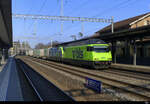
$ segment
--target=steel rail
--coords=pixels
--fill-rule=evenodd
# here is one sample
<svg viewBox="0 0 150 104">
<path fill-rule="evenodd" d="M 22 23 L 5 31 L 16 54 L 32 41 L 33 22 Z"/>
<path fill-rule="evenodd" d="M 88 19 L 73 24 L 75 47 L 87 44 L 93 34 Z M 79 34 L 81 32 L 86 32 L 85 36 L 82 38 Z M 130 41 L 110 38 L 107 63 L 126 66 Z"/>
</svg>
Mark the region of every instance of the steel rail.
<svg viewBox="0 0 150 104">
<path fill-rule="evenodd" d="M 41 59 L 36 60 L 38 59 L 34 60 L 36 59 L 33 60 L 39 63 L 42 63 L 43 64 L 57 69 L 62 70 L 68 73 L 70 73 L 74 75 L 78 76 L 82 78 L 89 77 L 89 76 L 92 77 L 100 79 L 104 84 L 117 88 L 122 89 L 128 92 L 134 93 L 134 95 L 138 95 L 141 96 L 146 99 L 150 99 L 150 96 L 148 96 L 140 92 L 137 92 L 132 89 L 131 88 L 134 87 L 138 88 L 138 89 L 140 88 L 142 90 L 150 90 L 149 88 L 146 88 L 142 86 L 136 85 L 129 83 L 116 80 L 109 78 L 108 78 L 101 76 L 95 75 L 90 73 L 77 70 L 75 70 L 75 69 L 64 66 L 61 65 L 61 66 L 57 64 L 54 64 L 54 62 L 49 62 L 51 61 L 47 62 L 47 61 L 42 62 L 38 61 Z M 130 89 L 124 88 L 125 87 L 120 87 L 116 85 L 113 85 L 107 82 L 112 82 L 124 86 L 129 86 L 127 87 L 131 86 L 130 87 Z M 84 74 L 86 75 L 81 75 L 81 73 Z M 41 61 L 43 61 L 42 59 Z"/>
<path fill-rule="evenodd" d="M 29 82 L 36 93 L 40 100 L 41 101 L 45 101 L 45 99 L 40 93 L 42 92 L 38 91 L 37 87 L 33 84 L 32 80 L 25 70 L 26 69 L 29 67 L 27 67 L 25 68 L 25 64 L 20 62 L 19 60 L 19 63 L 24 65 L 19 65 L 21 66 L 22 70 Z M 49 82 L 49 85 L 54 86 L 58 92 L 61 92 L 64 96 L 63 97 L 65 98 L 70 100 L 68 101 L 75 101 L 73 98 L 69 96 L 63 91 L 53 84 Z M 46 79 L 42 76 L 39 74 L 37 75 L 39 75 L 46 80 L 48 79 Z M 36 70 L 35 72 L 37 73 Z M 46 97 L 46 99 L 47 99 L 47 98 Z"/>
<path fill-rule="evenodd" d="M 40 101 L 44 101 L 43 100 L 41 96 L 37 90 L 36 89 L 36 88 L 29 77 L 25 71 L 25 69 L 23 65 L 22 66 L 19 60 L 16 61 L 18 62 L 20 67 L 21 67 L 23 73 L 27 79 L 29 83 L 30 84 L 37 95 Z"/>
</svg>

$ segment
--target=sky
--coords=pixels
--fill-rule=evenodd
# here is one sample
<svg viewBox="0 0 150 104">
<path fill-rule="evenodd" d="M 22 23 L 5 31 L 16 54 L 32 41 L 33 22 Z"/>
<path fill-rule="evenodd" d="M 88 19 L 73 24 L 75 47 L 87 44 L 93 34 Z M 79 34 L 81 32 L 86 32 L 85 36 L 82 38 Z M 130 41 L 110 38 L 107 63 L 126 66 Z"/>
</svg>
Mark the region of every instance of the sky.
<svg viewBox="0 0 150 104">
<path fill-rule="evenodd" d="M 56 41 L 63 42 L 72 41 L 71 35 L 77 35 L 78 37 L 78 33 L 82 31 L 82 25 L 84 28 L 83 35 L 86 36 L 90 36 L 94 34 L 97 31 L 103 28 L 108 25 L 111 25 L 108 23 L 101 23 L 85 22 L 81 23 L 80 21 L 76 22 L 69 21 L 65 21 L 63 24 L 63 33 L 61 33 L 61 21 L 42 20 L 22 19 L 18 19 L 14 18 L 12 19 L 13 23 L 13 41 L 27 41 L 33 49 L 36 44 L 41 43 L 46 44 L 52 40 L 52 41 Z M 139 15 L 149 12 L 150 12 L 150 1 L 148 0 L 63 0 L 64 2 L 64 16 L 79 17 L 97 18 L 101 18 L 110 19 L 113 15 L 114 19 L 114 23 L 115 22 L 122 20 Z M 24 14 L 39 15 L 60 16 L 61 0 L 12 0 L 12 13 L 15 14 Z M 79 37 L 76 38 L 79 39 Z"/>
</svg>

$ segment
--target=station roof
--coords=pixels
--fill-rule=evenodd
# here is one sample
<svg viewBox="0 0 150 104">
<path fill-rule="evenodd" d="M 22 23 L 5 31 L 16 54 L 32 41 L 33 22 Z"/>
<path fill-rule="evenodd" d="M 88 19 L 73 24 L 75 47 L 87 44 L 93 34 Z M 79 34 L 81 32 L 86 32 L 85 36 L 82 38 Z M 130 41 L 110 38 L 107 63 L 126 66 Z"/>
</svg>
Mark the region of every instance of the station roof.
<svg viewBox="0 0 150 104">
<path fill-rule="evenodd" d="M 11 2 L 13 1 L 9 0 L 0 0 L 0 48 L 10 48 L 12 45 L 12 13 Z"/>
<path fill-rule="evenodd" d="M 93 39 L 100 39 L 105 41 L 108 42 L 119 40 L 134 39 L 138 39 L 148 36 L 150 36 L 150 25 L 147 26 L 139 27 L 138 28 L 128 29 L 117 32 L 104 34 L 98 35 L 96 35 L 89 37 L 78 40 L 67 42 L 56 45 L 57 46 L 62 45 L 66 45 L 72 43 L 86 40 Z"/>
<path fill-rule="evenodd" d="M 138 20 L 143 17 L 148 15 L 149 13 L 150 15 L 149 11 L 148 13 L 142 14 L 138 16 L 133 17 L 120 21 L 114 23 L 114 31 L 117 32 L 121 30 L 129 29 L 131 24 L 132 23 Z M 112 32 L 111 31 L 111 25 L 110 25 L 108 26 L 107 26 L 100 30 L 95 33 L 104 34 Z"/>
<path fill-rule="evenodd" d="M 90 37 L 86 38 L 85 38 L 77 40 L 66 42 L 55 45 L 56 46 L 63 46 L 71 43 L 78 42 L 91 39 Z"/>
<path fill-rule="evenodd" d="M 102 34 L 98 36 L 92 36 L 92 38 L 99 38 L 106 41 L 110 41 L 121 40 L 131 39 L 129 40 L 134 39 L 139 39 L 145 37 L 150 36 L 150 25 L 146 25 L 148 26 L 137 27 L 139 28 L 128 29 L 117 32 L 112 33 Z"/>
</svg>

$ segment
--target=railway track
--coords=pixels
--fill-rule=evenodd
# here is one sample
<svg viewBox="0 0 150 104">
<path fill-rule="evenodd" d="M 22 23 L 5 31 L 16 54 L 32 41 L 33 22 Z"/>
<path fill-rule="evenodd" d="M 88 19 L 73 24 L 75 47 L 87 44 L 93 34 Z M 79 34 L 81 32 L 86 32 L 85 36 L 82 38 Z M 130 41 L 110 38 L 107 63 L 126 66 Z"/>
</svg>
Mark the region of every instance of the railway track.
<svg viewBox="0 0 150 104">
<path fill-rule="evenodd" d="M 149 75 L 150 73 L 150 71 L 149 67 L 139 66 L 134 66 L 128 65 L 130 66 L 123 64 L 123 67 L 120 68 L 121 63 L 120 65 L 118 65 L 112 64 L 111 69 L 117 70 L 121 70 L 120 69 L 125 72 L 131 72 L 136 73 L 134 72 L 146 75 Z"/>
<path fill-rule="evenodd" d="M 121 70 L 120 68 L 120 70 L 116 69 L 112 69 L 110 70 L 105 70 L 104 72 L 110 73 L 123 76 L 134 78 L 142 80 L 145 80 L 150 81 L 150 79 L 149 75 L 140 73 L 133 72 Z"/>
<path fill-rule="evenodd" d="M 53 62 L 49 61 L 42 60 L 40 59 L 30 58 L 31 59 L 35 62 L 36 60 L 36 63 L 41 63 L 41 64 L 49 66 L 54 68 L 58 70 L 65 71 L 63 72 L 69 73 L 73 75 L 75 75 L 81 78 L 84 78 L 89 77 L 97 80 L 101 80 L 103 83 L 104 84 L 112 87 L 115 88 L 123 90 L 131 94 L 135 97 L 135 96 L 140 99 L 146 101 L 144 100 L 148 101 L 150 98 L 150 88 L 143 86 L 141 86 L 136 84 L 130 83 L 123 81 L 117 80 L 113 78 L 110 77 L 112 76 L 107 76 L 107 77 L 103 75 L 104 76 L 100 75 L 101 72 L 97 74 L 95 73 L 91 73 L 91 71 L 84 70 L 80 70 L 80 68 L 71 67 L 69 66 L 58 63 Z M 25 58 L 26 60 L 30 61 L 32 60 L 28 60 L 30 59 Z"/>
<path fill-rule="evenodd" d="M 34 101 L 74 101 L 74 99 L 69 96 L 53 84 L 47 80 L 42 76 L 33 70 L 23 62 L 19 59 L 16 59 L 16 61 L 18 65 L 19 69 L 21 69 L 22 72 L 27 80 L 27 82 L 30 87 L 30 88 L 34 94 L 32 94 L 32 98 L 35 98 Z M 31 99 L 31 101 L 34 100 L 30 98 L 29 102 Z M 30 94 L 29 92 L 28 94 Z"/>
<path fill-rule="evenodd" d="M 24 100 L 27 101 L 42 101 L 41 97 L 40 96 L 35 88 L 35 87 L 32 83 L 32 82 L 25 71 L 25 68 L 19 60 L 15 60 L 17 64 L 17 67 L 20 69 L 18 71 L 20 76 L 20 80 L 25 82 L 21 82 L 21 84 L 25 84 L 26 86 L 23 90 L 23 92 L 25 88 L 27 92 L 28 89 L 28 94 L 32 96 L 28 97 L 24 97 Z"/>
</svg>

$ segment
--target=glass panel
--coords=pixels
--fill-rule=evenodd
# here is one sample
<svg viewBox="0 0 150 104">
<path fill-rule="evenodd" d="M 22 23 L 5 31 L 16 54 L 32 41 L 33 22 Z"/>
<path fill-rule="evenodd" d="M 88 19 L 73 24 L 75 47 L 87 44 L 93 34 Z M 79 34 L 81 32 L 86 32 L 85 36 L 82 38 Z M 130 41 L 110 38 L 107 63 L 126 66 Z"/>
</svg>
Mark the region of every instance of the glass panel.
<svg viewBox="0 0 150 104">
<path fill-rule="evenodd" d="M 92 51 L 99 52 L 109 52 L 109 48 L 107 47 L 108 48 L 104 47 L 94 47 L 94 50 Z"/>
</svg>

